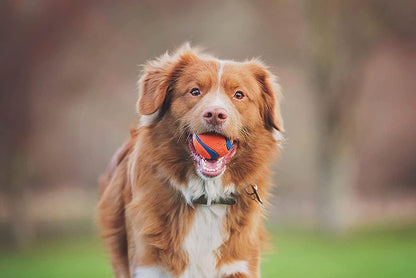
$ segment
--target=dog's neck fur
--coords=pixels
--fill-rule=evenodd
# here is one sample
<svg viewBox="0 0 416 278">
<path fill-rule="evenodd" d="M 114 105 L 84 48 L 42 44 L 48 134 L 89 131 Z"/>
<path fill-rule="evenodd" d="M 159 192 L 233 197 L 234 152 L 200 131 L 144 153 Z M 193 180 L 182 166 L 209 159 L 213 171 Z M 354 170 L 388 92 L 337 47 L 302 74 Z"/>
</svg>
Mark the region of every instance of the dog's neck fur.
<svg viewBox="0 0 416 278">
<path fill-rule="evenodd" d="M 171 180 L 171 185 L 176 189 L 180 191 L 185 199 L 188 205 L 193 206 L 193 201 L 205 196 L 207 200 L 207 205 L 211 205 L 211 203 L 216 202 L 220 202 L 221 199 L 231 198 L 231 196 L 235 191 L 234 184 L 229 184 L 224 187 L 221 177 L 213 179 L 203 179 L 198 176 L 193 176 L 188 180 L 187 184 L 179 184 Z"/>
</svg>

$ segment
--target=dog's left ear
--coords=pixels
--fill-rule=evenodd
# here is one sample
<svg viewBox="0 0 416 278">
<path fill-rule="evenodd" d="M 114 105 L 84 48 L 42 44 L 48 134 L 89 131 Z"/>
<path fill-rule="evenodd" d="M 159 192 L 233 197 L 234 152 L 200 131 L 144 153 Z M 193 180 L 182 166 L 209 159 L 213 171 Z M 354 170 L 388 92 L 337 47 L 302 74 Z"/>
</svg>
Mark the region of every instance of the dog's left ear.
<svg viewBox="0 0 416 278">
<path fill-rule="evenodd" d="M 277 82 L 277 77 L 269 71 L 265 65 L 261 62 L 257 60 L 251 60 L 250 63 L 251 69 L 262 91 L 263 100 L 261 104 L 260 112 L 267 130 L 275 129 L 280 132 L 284 132 L 284 127 L 279 102 L 281 98 L 280 86 Z"/>
</svg>

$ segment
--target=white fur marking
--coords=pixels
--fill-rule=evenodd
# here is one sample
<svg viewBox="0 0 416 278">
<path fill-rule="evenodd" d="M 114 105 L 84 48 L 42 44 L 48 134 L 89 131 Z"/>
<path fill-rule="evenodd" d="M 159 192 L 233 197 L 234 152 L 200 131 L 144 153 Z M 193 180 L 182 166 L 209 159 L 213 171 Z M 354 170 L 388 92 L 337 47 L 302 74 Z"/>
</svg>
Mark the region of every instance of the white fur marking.
<svg viewBox="0 0 416 278">
<path fill-rule="evenodd" d="M 208 278 L 219 277 L 219 269 L 216 269 L 218 249 L 228 237 L 224 230 L 224 220 L 227 210 L 227 206 L 221 205 L 217 205 L 213 206 L 197 206 L 193 224 L 183 244 L 183 249 L 188 253 L 189 263 L 183 274 L 179 278 Z"/>
<path fill-rule="evenodd" d="M 139 154 L 140 152 L 141 142 L 142 140 L 140 136 L 139 136 L 137 140 L 132 153 L 131 156 L 129 156 L 128 166 L 129 170 L 129 174 L 130 182 L 133 187 L 136 185 L 136 178 L 137 173 L 136 168 L 137 163 Z"/>
<path fill-rule="evenodd" d="M 241 273 L 249 275 L 248 263 L 249 262 L 240 260 L 241 261 L 236 261 L 232 263 L 223 265 L 220 268 L 220 276 L 218 277 L 221 277 L 234 274 L 237 273 Z"/>
<path fill-rule="evenodd" d="M 229 105 L 224 97 L 221 97 L 221 81 L 223 73 L 223 70 L 226 63 L 225 61 L 217 61 L 221 64 L 220 65 L 218 72 L 218 87 L 215 95 L 216 96 L 212 95 L 210 100 L 209 101 L 209 105 L 212 106 L 218 106 L 226 109 L 227 110 L 229 109 Z"/>
<path fill-rule="evenodd" d="M 273 129 L 273 137 L 276 141 L 279 148 L 281 149 L 283 147 L 282 144 L 284 140 L 284 138 L 283 134 L 279 131 L 275 129 Z"/>
<path fill-rule="evenodd" d="M 222 98 L 217 94 L 214 99 L 210 102 L 210 105 L 214 106 L 218 106 L 223 108 L 228 107 L 228 105 L 224 98 Z"/>
<path fill-rule="evenodd" d="M 224 68 L 226 62 L 224 61 L 219 61 L 220 65 L 220 67 L 218 73 L 218 87 L 216 97 L 219 98 L 220 98 L 221 81 L 222 76 Z"/>
<path fill-rule="evenodd" d="M 142 277 L 149 278 L 171 278 L 172 276 L 167 272 L 159 267 L 137 267 L 136 269 L 135 267 L 134 277 L 137 278 L 144 278 Z"/>
<path fill-rule="evenodd" d="M 159 110 L 157 110 L 157 111 L 149 115 L 141 115 L 139 122 L 139 128 L 151 125 L 155 121 L 159 114 Z"/>
</svg>

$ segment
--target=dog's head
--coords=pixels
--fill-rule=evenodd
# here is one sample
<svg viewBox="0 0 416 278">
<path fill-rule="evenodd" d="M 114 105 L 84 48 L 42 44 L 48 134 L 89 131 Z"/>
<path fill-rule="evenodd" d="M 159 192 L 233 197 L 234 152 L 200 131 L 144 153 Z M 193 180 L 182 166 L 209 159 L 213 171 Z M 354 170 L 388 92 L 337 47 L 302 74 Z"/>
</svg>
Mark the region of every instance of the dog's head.
<svg viewBox="0 0 416 278">
<path fill-rule="evenodd" d="M 151 126 L 167 133 L 169 137 L 175 138 L 175 142 L 183 147 L 182 151 L 194 158 L 195 169 L 202 178 L 211 178 L 219 176 L 225 172 L 227 166 L 242 164 L 253 161 L 255 156 L 262 155 L 267 155 L 267 148 L 274 148 L 277 140 L 275 135 L 283 131 L 283 123 L 278 103 L 279 89 L 275 76 L 260 62 L 256 60 L 252 60 L 244 62 L 224 61 L 191 49 L 188 45 L 172 55 L 166 54 L 146 65 L 142 76 L 139 82 L 139 98 L 137 106 L 139 112 L 142 116 L 142 125 Z M 190 140 L 193 134 L 202 134 L 204 133 L 214 133 L 222 135 L 234 141 L 231 151 L 223 157 L 216 160 L 207 160 L 196 152 Z"/>
</svg>

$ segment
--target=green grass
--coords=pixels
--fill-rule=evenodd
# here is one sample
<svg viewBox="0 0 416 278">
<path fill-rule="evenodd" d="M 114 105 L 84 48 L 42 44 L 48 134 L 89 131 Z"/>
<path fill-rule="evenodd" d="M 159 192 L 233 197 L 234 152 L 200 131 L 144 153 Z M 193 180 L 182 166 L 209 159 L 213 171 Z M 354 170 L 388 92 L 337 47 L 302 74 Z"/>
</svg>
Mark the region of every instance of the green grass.
<svg viewBox="0 0 416 278">
<path fill-rule="evenodd" d="M 396 277 L 405 278 L 416 277 L 416 228 L 385 231 L 364 231 L 336 238 L 331 238 L 320 236 L 315 233 L 278 232 L 272 241 L 276 247 L 273 253 L 264 257 L 262 267 L 263 277 L 272 277 L 293 278 L 297 277 L 320 278 L 346 278 L 356 277 L 371 278 Z"/>
<path fill-rule="evenodd" d="M 360 277 L 369 278 L 397 277 L 404 278 L 416 277 L 416 227 L 411 229 L 366 231 L 356 232 L 345 236 L 329 238 L 310 232 L 277 231 L 273 233 L 272 241 L 274 248 L 263 256 L 262 271 L 262 277 L 274 277 L 289 278 L 293 277 L 324 278 Z M 107 256 L 97 239 L 73 239 L 69 240 L 56 240 L 40 243 L 25 251 L 0 251 L 0 278 L 16 278 L 27 277 L 34 278 L 57 277 L 61 278 L 70 277 L 112 277 L 110 266 L 107 262 Z"/>
<path fill-rule="evenodd" d="M 112 277 L 111 273 L 111 269 L 107 261 L 107 256 L 98 239 L 71 239 L 69 240 L 54 240 L 47 242 L 38 243 L 28 250 L 17 252 L 7 252 L 3 251 L 0 255 L 0 278 L 45 278 L 52 277 L 56 278 L 77 277 Z"/>
</svg>

